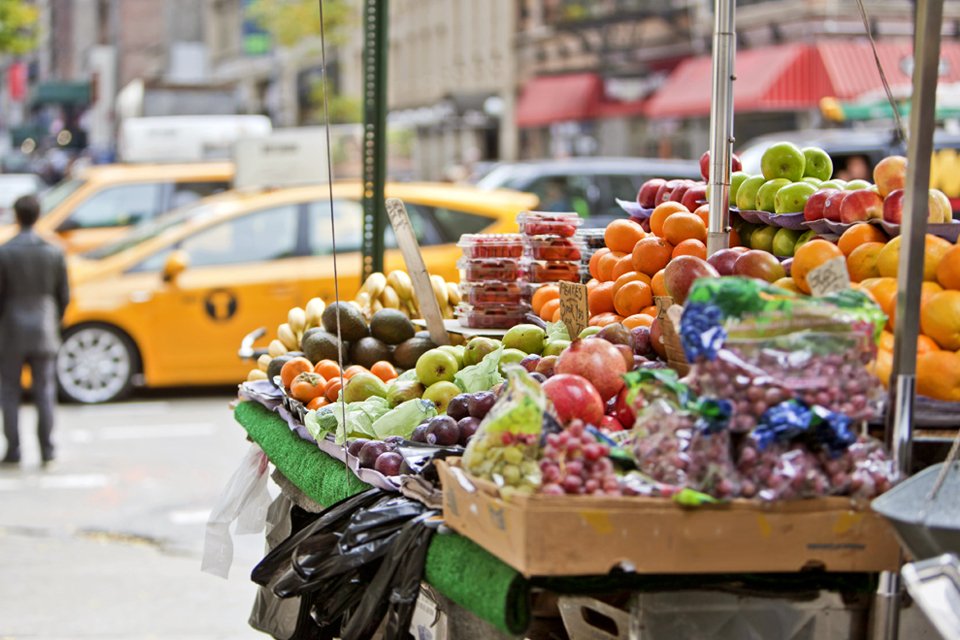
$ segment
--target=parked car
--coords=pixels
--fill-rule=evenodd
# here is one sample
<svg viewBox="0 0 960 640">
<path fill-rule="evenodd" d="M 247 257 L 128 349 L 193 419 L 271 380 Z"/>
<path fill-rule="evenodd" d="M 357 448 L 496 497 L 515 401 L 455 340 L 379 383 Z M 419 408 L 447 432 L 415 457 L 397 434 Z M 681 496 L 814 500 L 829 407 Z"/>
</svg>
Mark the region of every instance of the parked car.
<svg viewBox="0 0 960 640">
<path fill-rule="evenodd" d="M 908 151 L 892 129 L 876 127 L 852 129 L 815 129 L 781 132 L 754 138 L 738 151 L 745 172 L 760 173 L 760 159 L 764 150 L 775 142 L 788 141 L 801 146 L 816 146 L 825 150 L 834 161 L 834 176 L 846 179 L 862 178 L 872 181 L 873 168 L 884 157 L 897 154 L 906 155 Z M 934 134 L 931 179 L 931 185 L 940 189 L 950 198 L 955 218 L 960 216 L 960 135 L 939 130 Z"/>
<path fill-rule="evenodd" d="M 84 256 L 72 256 L 69 263 L 73 299 L 65 315 L 63 343 L 56 360 L 56 374 L 64 397 L 86 403 L 111 401 L 124 395 L 136 381 L 148 387 L 234 383 L 244 377 L 249 365 L 235 355 L 243 337 L 258 326 L 277 327 L 291 307 L 303 305 L 313 296 L 335 299 L 328 185 L 257 191 L 230 191 L 168 214 L 135 229 L 128 237 Z M 387 184 L 387 196 L 404 200 L 429 271 L 458 281 L 457 261 L 461 254 L 456 244 L 461 234 L 517 232 L 516 213 L 536 207 L 535 196 L 507 190 L 482 192 L 472 187 L 417 183 Z M 361 185 L 336 183 L 333 194 L 340 298 L 350 300 L 360 287 L 362 222 Z M 385 269 L 405 268 L 391 228 L 387 229 Z"/>
<path fill-rule="evenodd" d="M 476 183 L 481 189 L 510 188 L 535 194 L 540 200 L 540 209 L 562 211 L 577 211 L 585 220 L 586 227 L 603 227 L 612 219 L 626 216 L 614 199 L 634 200 L 642 183 L 653 177 L 701 179 L 698 161 L 633 158 L 594 157 L 578 157 L 562 160 L 543 160 L 498 164 Z"/>
<path fill-rule="evenodd" d="M 34 227 L 38 232 L 61 242 L 69 253 L 85 252 L 121 237 L 135 224 L 149 220 L 166 211 L 228 189 L 234 174 L 234 165 L 228 161 L 175 164 L 123 164 L 90 166 L 75 177 L 66 179 L 46 192 L 41 199 L 42 215 Z M 0 228 L 0 244 L 16 233 L 13 224 Z"/>
</svg>

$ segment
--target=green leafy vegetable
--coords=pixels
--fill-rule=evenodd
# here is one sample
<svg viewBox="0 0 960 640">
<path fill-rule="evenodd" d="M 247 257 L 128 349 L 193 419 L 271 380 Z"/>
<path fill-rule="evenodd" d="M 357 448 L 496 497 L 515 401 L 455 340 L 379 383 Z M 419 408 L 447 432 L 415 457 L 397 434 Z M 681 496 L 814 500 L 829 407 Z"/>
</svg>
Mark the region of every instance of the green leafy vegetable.
<svg viewBox="0 0 960 640">
<path fill-rule="evenodd" d="M 504 380 L 499 371 L 500 361 L 504 348 L 501 344 L 496 350 L 489 353 L 477 364 L 466 367 L 455 374 L 454 381 L 464 393 L 471 393 L 489 390 Z"/>
<path fill-rule="evenodd" d="M 437 415 L 436 405 L 430 401 L 419 399 L 412 399 L 402 403 L 379 418 L 371 425 L 376 438 L 384 439 L 390 436 L 400 436 L 408 439 L 416 426 L 428 419 Z"/>
</svg>

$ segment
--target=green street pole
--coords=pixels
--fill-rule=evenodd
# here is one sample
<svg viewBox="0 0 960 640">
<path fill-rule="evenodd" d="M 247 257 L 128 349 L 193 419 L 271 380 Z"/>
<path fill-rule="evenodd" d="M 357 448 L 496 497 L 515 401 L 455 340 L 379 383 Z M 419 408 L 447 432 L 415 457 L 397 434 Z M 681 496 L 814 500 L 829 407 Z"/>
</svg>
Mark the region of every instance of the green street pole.
<svg viewBox="0 0 960 640">
<path fill-rule="evenodd" d="M 385 212 L 386 151 L 387 76 L 388 50 L 387 44 L 388 10 L 388 0 L 364 0 L 363 25 L 364 33 L 363 66 L 363 204 L 362 271 L 363 280 L 373 272 L 383 271 Z"/>
</svg>

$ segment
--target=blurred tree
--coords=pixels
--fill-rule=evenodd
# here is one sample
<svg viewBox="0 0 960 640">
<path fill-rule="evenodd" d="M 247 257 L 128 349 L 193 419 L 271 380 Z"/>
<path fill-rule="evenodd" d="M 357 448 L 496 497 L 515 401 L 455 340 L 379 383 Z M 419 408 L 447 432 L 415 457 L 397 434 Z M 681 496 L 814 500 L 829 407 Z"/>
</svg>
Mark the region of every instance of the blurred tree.
<svg viewBox="0 0 960 640">
<path fill-rule="evenodd" d="M 269 33 L 276 43 L 284 47 L 291 47 L 320 35 L 319 6 L 320 0 L 254 0 L 249 8 L 249 16 Z M 328 42 L 335 45 L 343 41 L 348 27 L 354 22 L 356 13 L 350 0 L 323 0 L 325 36 Z"/>
<path fill-rule="evenodd" d="M 38 16 L 38 9 L 22 0 L 0 0 L 0 53 L 21 54 L 28 52 L 36 46 L 36 34 L 35 27 Z"/>
<path fill-rule="evenodd" d="M 329 120 L 331 124 L 357 123 L 361 121 L 362 115 L 362 101 L 358 98 L 341 95 L 331 91 L 328 98 Z M 327 83 L 320 81 L 315 81 L 310 89 L 309 98 L 311 105 L 311 112 L 308 117 L 310 125 L 324 122 L 324 107 L 323 98 Z"/>
</svg>

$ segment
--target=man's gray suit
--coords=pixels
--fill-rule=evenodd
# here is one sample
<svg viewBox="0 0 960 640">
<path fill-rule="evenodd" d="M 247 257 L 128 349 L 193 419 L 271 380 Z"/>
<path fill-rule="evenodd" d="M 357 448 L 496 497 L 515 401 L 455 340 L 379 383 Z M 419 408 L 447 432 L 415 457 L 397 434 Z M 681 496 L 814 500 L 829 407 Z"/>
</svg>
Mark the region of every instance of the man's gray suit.
<svg viewBox="0 0 960 640">
<path fill-rule="evenodd" d="M 31 230 L 24 230 L 0 248 L 0 397 L 7 448 L 5 461 L 19 461 L 19 443 L 18 416 L 22 390 L 20 380 L 23 363 L 29 363 L 31 370 L 34 396 L 38 414 L 38 434 L 43 461 L 52 460 L 55 455 L 52 440 L 53 414 L 56 397 L 55 370 L 55 356 L 60 343 L 60 324 L 69 299 L 69 288 L 64 254 L 61 249 L 43 240 Z"/>
</svg>

